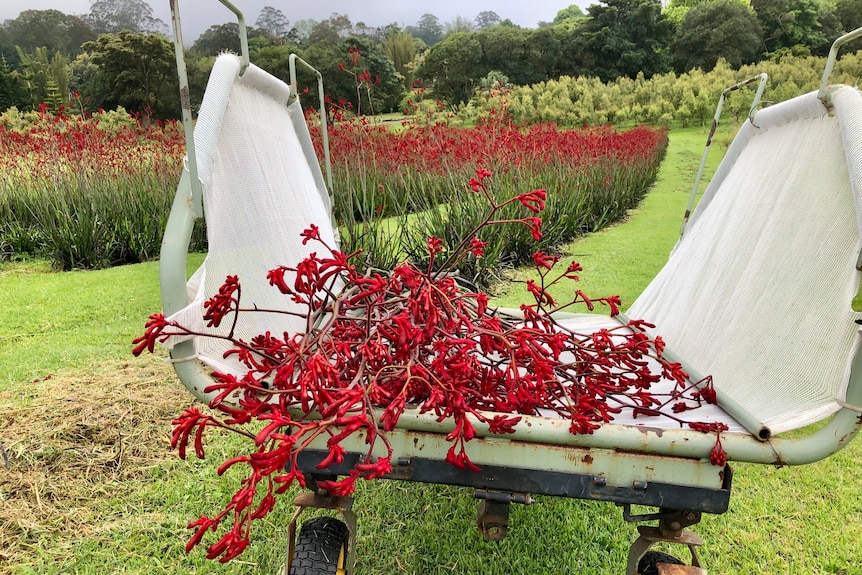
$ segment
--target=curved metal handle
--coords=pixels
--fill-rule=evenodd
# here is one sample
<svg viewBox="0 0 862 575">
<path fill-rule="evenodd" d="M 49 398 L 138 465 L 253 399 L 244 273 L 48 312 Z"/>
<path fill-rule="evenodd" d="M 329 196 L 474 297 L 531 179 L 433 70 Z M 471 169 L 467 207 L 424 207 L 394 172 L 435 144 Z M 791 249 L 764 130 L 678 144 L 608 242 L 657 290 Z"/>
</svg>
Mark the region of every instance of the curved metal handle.
<svg viewBox="0 0 862 575">
<path fill-rule="evenodd" d="M 194 221 L 203 217 L 202 189 L 198 174 L 188 77 L 184 54 L 184 48 L 178 0 L 170 0 L 175 50 L 180 91 L 182 119 L 186 144 L 186 162 L 167 224 L 160 254 L 160 281 L 163 311 L 167 316 L 177 312 L 189 303 L 185 287 L 186 258 Z M 192 360 L 195 356 L 193 341 L 185 341 L 174 346 L 171 355 L 175 370 L 181 380 L 199 401 L 207 404 L 210 398 L 204 391 L 212 382 L 198 362 Z M 241 73 L 248 67 L 249 60 L 246 25 L 242 13 L 227 0 L 219 0 L 238 17 L 241 51 Z"/>
<path fill-rule="evenodd" d="M 247 29 L 242 12 L 227 0 L 219 0 L 221 3 L 237 16 L 238 21 L 241 50 L 241 63 L 240 74 L 242 74 L 248 66 L 250 61 L 249 56 Z"/>
<path fill-rule="evenodd" d="M 832 107 L 832 101 L 831 92 L 829 89 L 829 79 L 833 70 L 837 58 L 838 52 L 843 45 L 857 38 L 862 37 L 862 27 L 843 35 L 835 40 L 830 50 L 818 93 L 818 97 L 828 109 Z"/>
<path fill-rule="evenodd" d="M 683 219 L 680 231 L 680 241 L 684 236 L 685 232 L 694 204 L 702 176 L 704 172 L 713 137 L 716 131 L 727 95 L 745 86 L 759 81 L 759 84 L 749 110 L 749 121 L 753 121 L 753 115 L 759 105 L 768 80 L 768 75 L 764 72 L 722 90 L 705 147 Z"/>
<path fill-rule="evenodd" d="M 296 63 L 298 62 L 315 74 L 318 82 L 318 91 L 321 121 L 322 141 L 324 149 L 325 166 L 328 190 L 331 195 L 333 188 L 331 163 L 328 136 L 327 118 L 325 104 L 325 96 L 322 75 L 319 71 L 304 60 L 295 53 L 291 53 L 289 57 L 289 67 L 291 94 L 295 97 L 299 94 L 298 87 L 296 69 Z"/>
</svg>

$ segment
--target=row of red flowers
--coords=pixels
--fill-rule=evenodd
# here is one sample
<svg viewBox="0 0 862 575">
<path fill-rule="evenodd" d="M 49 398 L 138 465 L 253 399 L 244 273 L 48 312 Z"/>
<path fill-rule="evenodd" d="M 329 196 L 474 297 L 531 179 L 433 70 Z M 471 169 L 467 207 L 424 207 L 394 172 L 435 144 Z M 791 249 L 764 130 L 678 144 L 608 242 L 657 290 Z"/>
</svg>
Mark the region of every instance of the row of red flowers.
<svg viewBox="0 0 862 575">
<path fill-rule="evenodd" d="M 158 122 L 144 127 L 136 118 L 121 111 L 101 112 L 86 118 L 76 115 L 66 115 L 63 110 L 52 113 L 43 107 L 40 111 L 22 114 L 5 124 L 0 120 L 0 171 L 12 180 L 21 172 L 20 184 L 36 181 L 55 181 L 64 177 L 94 174 L 105 177 L 122 177 L 141 172 L 165 171 L 177 179 L 185 151 L 184 132 L 177 121 Z"/>
<path fill-rule="evenodd" d="M 599 162 L 619 163 L 628 166 L 642 162 L 650 163 L 660 151 L 667 134 L 664 130 L 642 126 L 621 132 L 607 125 L 580 129 L 561 129 L 553 124 L 539 124 L 523 127 L 504 122 L 483 123 L 471 128 L 460 128 L 438 123 L 426 126 L 406 123 L 398 132 L 383 124 L 372 124 L 366 119 L 336 123 L 329 131 L 332 156 L 355 172 L 361 165 L 385 173 L 398 173 L 408 169 L 443 176 L 460 167 L 481 165 L 494 167 L 498 176 L 510 170 L 544 171 L 548 168 L 586 169 Z M 320 128 L 312 126 L 313 135 Z"/>
</svg>

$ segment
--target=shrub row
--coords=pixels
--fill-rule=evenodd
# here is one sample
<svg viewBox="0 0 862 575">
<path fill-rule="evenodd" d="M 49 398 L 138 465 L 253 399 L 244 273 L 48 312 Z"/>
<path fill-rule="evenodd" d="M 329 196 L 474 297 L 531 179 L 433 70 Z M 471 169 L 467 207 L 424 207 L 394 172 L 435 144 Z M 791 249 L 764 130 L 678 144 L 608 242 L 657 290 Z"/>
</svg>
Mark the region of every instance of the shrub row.
<svg viewBox="0 0 862 575">
<path fill-rule="evenodd" d="M 417 89 L 412 97 L 410 109 L 422 116 L 429 114 L 436 120 L 447 118 L 467 125 L 492 115 L 504 109 L 516 123 L 553 122 L 563 126 L 578 126 L 610 123 L 616 125 L 650 124 L 655 125 L 710 125 L 719 97 L 724 89 L 762 73 L 769 75 L 768 87 L 763 99 L 764 104 L 781 101 L 818 89 L 826 58 L 785 56 L 777 61 L 764 61 L 735 70 L 721 59 L 714 69 L 706 73 L 698 69 L 679 75 L 674 73 L 658 74 L 647 80 L 641 75 L 634 79 L 624 77 L 605 83 L 594 77 L 565 77 L 528 86 L 508 87 L 505 77 L 494 75 L 495 82 L 486 82 L 478 89 L 469 103 L 453 114 L 440 110 L 423 89 Z M 862 51 L 843 55 L 837 62 L 831 77 L 831 84 L 858 84 L 862 76 Z M 755 84 L 749 89 L 730 94 L 725 105 L 725 117 L 738 121 L 748 115 Z"/>
</svg>

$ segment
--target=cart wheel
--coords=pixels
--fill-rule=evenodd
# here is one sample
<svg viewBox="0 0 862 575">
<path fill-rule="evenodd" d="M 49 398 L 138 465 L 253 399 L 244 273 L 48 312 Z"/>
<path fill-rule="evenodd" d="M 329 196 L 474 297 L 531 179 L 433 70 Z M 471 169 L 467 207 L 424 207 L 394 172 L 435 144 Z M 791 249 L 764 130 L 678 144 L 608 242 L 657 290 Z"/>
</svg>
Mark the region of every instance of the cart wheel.
<svg viewBox="0 0 862 575">
<path fill-rule="evenodd" d="M 657 564 L 667 564 L 684 565 L 684 562 L 669 554 L 655 551 L 649 551 L 639 560 L 637 572 L 641 575 L 659 575 Z"/>
<path fill-rule="evenodd" d="M 345 523 L 337 519 L 329 517 L 317 517 L 304 522 L 297 537 L 289 575 L 344 575 L 346 571 L 348 541 L 349 537 L 348 529 Z"/>
</svg>

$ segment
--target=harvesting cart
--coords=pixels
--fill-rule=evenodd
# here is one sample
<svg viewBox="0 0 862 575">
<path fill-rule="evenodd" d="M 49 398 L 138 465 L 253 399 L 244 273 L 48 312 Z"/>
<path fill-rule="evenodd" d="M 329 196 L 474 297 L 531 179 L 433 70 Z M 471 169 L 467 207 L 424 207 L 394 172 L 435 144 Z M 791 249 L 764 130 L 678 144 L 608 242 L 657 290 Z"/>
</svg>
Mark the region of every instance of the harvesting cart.
<svg viewBox="0 0 862 575">
<path fill-rule="evenodd" d="M 841 45 L 862 35 L 862 28 L 835 41 L 818 90 L 765 108 L 759 104 L 766 76 L 747 81 L 760 81 L 755 103 L 695 209 L 687 213 L 682 235 L 665 266 L 626 313 L 656 324 L 668 347 L 665 355 L 681 362 L 693 382 L 711 374 L 719 402 L 698 412 L 698 419 L 727 424 L 721 439 L 729 461 L 779 466 L 807 464 L 830 456 L 851 441 L 862 424 L 862 357 L 859 353 L 861 315 L 850 308 L 859 287 L 862 256 L 862 93 L 853 86 L 829 86 L 830 74 Z M 242 295 L 264 308 L 283 305 L 280 295 L 265 284 L 266 272 L 280 265 L 294 265 L 308 254 L 298 236 L 311 222 L 323 227 L 331 220 L 329 157 L 323 177 L 297 95 L 296 66 L 307 64 L 293 55 L 289 85 L 249 62 L 243 15 L 226 0 L 219 0 L 238 16 L 242 54 L 222 54 L 215 62 L 195 126 L 192 119 L 177 0 L 171 0 L 188 156 L 163 241 L 160 274 L 164 314 L 191 324 L 202 321 L 203 302 L 213 295 L 227 275 L 261 279 L 259 286 L 245 281 Z M 552 417 L 524 416 L 512 435 L 493 436 L 477 421 L 479 436 L 469 443 L 470 458 L 482 471 L 460 470 L 445 461 L 451 424 L 407 408 L 389 439 L 396 453 L 389 479 L 468 487 L 479 501 L 478 526 L 490 540 L 506 536 L 510 504 L 529 502 L 534 494 L 615 502 L 622 507 L 626 520 L 643 523 L 630 550 L 625 574 L 646 573 L 668 558 L 649 550 L 658 542 L 683 544 L 691 551 L 691 566 L 676 565 L 677 572 L 703 573 L 697 549 L 704 542 L 689 529 L 704 513 L 721 514 L 728 509 L 732 480 L 731 466 L 710 463 L 715 436 L 687 429 L 670 420 L 618 418 L 589 434 L 570 434 L 568 421 Z M 289 553 L 284 573 L 351 573 L 354 568 L 357 526 L 351 499 L 310 491 L 295 498 L 297 510 L 289 525 Z M 196 398 L 208 402 L 209 370 L 244 373 L 243 365 L 225 357 L 221 341 L 198 338 L 175 343 L 169 353 L 179 378 Z M 302 452 L 301 465 L 310 477 L 346 475 L 365 447 L 361 433 L 347 440 L 348 457 L 323 471 L 315 468 L 328 451 L 324 440 Z M 187 281 L 186 258 L 194 221 L 206 217 L 209 252 L 199 270 Z M 581 314 L 562 320 L 582 333 L 624 323 L 624 319 Z M 240 325 L 243 338 L 269 330 L 278 333 L 300 329 L 281 317 L 272 325 Z M 299 514 L 308 507 L 337 510 L 343 518 L 312 518 L 295 534 Z M 814 432 L 780 436 L 824 421 Z M 632 505 L 655 508 L 653 513 L 634 514 Z"/>
</svg>

